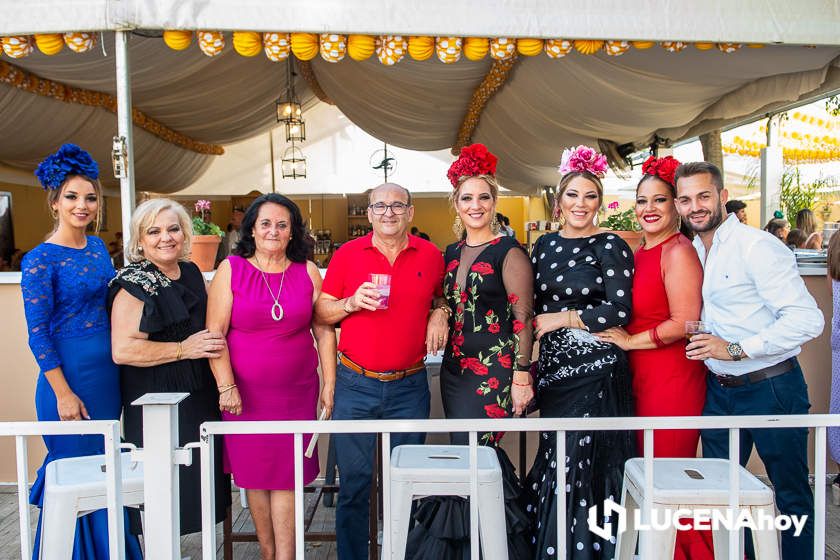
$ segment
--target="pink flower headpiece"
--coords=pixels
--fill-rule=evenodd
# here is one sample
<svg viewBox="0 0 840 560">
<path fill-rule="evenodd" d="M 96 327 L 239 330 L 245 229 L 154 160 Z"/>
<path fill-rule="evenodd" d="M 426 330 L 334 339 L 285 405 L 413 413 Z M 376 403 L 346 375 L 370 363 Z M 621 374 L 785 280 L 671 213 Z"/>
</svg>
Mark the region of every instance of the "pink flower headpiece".
<svg viewBox="0 0 840 560">
<path fill-rule="evenodd" d="M 608 162 L 606 156 L 597 152 L 595 149 L 584 145 L 580 145 L 575 148 L 568 148 L 563 151 L 559 172 L 563 175 L 573 172 L 587 172 L 599 178 L 603 178 L 608 168 Z"/>
<path fill-rule="evenodd" d="M 458 182 L 460 178 L 465 176 L 470 177 L 478 175 L 495 175 L 497 162 L 497 157 L 490 152 L 483 144 L 477 143 L 462 147 L 458 159 L 452 163 L 446 175 L 454 188 L 457 188 Z"/>
</svg>

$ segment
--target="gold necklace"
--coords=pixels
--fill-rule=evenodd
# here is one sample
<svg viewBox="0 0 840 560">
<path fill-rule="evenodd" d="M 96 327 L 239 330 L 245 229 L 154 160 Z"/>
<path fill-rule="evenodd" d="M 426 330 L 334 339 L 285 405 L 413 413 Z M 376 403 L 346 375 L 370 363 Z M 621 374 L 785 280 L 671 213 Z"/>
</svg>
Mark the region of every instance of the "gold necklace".
<svg viewBox="0 0 840 560">
<path fill-rule="evenodd" d="M 271 316 L 274 321 L 281 321 L 284 315 L 284 310 L 279 302 L 279 298 L 281 294 L 285 278 L 285 274 L 288 267 L 283 272 L 281 278 L 281 283 L 276 298 L 272 291 L 265 272 L 263 271 L 255 252 L 254 257 L 255 261 L 268 290 L 270 295 L 274 302 L 271 308 Z"/>
</svg>

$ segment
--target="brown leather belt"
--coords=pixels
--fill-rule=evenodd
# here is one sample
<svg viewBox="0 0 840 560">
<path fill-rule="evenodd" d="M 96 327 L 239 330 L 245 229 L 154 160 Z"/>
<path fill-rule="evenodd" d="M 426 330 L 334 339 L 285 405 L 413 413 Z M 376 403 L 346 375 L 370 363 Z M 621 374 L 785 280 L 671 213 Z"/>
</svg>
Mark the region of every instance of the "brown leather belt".
<svg viewBox="0 0 840 560">
<path fill-rule="evenodd" d="M 358 374 L 384 382 L 396 381 L 419 372 L 425 368 L 424 361 L 419 361 L 406 369 L 383 372 L 378 372 L 367 369 L 355 363 L 343 354 L 338 354 L 339 362 L 346 367 Z"/>
<path fill-rule="evenodd" d="M 726 388 L 732 388 L 746 385 L 748 383 L 755 383 L 785 374 L 792 370 L 797 365 L 797 361 L 793 357 L 782 362 L 746 374 L 738 375 L 723 375 L 712 373 L 720 385 Z"/>
</svg>

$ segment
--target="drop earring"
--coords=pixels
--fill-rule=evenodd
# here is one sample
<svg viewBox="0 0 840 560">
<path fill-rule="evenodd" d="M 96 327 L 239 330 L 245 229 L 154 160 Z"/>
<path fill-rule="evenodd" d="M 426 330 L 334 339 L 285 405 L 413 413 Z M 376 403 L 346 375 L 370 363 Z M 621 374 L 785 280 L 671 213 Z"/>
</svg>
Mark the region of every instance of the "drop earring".
<svg viewBox="0 0 840 560">
<path fill-rule="evenodd" d="M 463 224 L 459 216 L 456 215 L 452 228 L 454 234 L 455 234 L 456 238 L 460 240 L 463 236 L 464 230 Z"/>
</svg>

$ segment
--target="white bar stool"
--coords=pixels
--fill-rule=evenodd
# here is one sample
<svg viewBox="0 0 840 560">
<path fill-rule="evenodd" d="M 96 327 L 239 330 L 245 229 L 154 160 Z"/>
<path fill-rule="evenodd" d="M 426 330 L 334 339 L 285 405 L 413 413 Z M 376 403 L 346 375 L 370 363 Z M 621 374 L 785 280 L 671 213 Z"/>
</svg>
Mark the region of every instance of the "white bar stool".
<svg viewBox="0 0 840 560">
<path fill-rule="evenodd" d="M 729 508 L 729 461 L 725 459 L 655 458 L 654 463 L 653 493 L 652 500 L 652 519 L 663 519 L 662 515 L 656 517 L 656 510 L 700 509 L 719 510 L 723 513 Z M 635 513 L 644 502 L 644 458 L 633 458 L 626 461 L 622 495 L 622 506 L 626 508 L 627 529 L 617 535 L 616 560 L 632 560 L 638 537 L 638 530 L 635 525 Z M 740 474 L 738 506 L 743 509 L 749 509 L 753 519 L 758 519 L 759 511 L 771 518 L 776 514 L 773 491 L 744 468 L 739 466 Z M 778 536 L 776 529 L 751 531 L 757 560 L 777 560 L 781 557 Z M 667 529 L 651 531 L 650 543 L 653 548 L 648 557 L 658 559 L 673 558 L 676 540 L 676 526 Z M 715 558 L 724 559 L 728 557 L 728 531 L 724 528 L 712 532 Z M 741 557 L 743 557 L 743 534 L 741 540 Z"/>
<path fill-rule="evenodd" d="M 104 454 L 54 460 L 47 465 L 45 473 L 45 488 L 42 517 L 40 558 L 50 560 L 71 559 L 77 518 L 93 511 L 107 508 L 106 484 L 104 468 L 105 462 Z M 121 453 L 122 477 L 123 506 L 136 506 L 144 502 L 143 487 L 143 466 L 141 462 L 132 462 L 130 453 Z"/>
<path fill-rule="evenodd" d="M 428 496 L 456 496 L 469 497 L 470 489 L 469 447 L 449 445 L 404 445 L 393 448 L 390 465 L 391 490 L 390 494 L 392 543 L 391 559 L 401 560 L 405 557 L 406 541 L 412 500 Z M 479 529 L 482 553 L 485 560 L 507 560 L 508 555 L 502 475 L 496 451 L 490 447 L 478 446 L 477 453 Z"/>
</svg>

